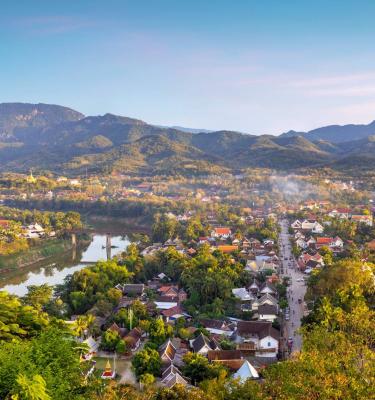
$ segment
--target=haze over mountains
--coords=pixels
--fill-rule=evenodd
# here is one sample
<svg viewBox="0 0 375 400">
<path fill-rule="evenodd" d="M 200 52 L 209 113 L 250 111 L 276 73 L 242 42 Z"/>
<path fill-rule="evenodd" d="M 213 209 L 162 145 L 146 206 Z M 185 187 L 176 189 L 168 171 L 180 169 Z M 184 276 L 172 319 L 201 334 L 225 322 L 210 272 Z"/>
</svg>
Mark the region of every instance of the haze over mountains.
<svg viewBox="0 0 375 400">
<path fill-rule="evenodd" d="M 173 128 L 151 125 L 136 119 L 108 114 L 101 116 L 86 116 L 72 109 L 56 105 L 13 103 L 2 103 L 0 107 L 0 152 L 1 170 L 6 171 L 26 171 L 30 168 L 48 170 L 60 173 L 79 174 L 84 172 L 107 173 L 114 171 L 130 174 L 198 174 L 242 169 L 252 167 L 266 167 L 287 170 L 304 167 L 321 166 L 344 169 L 358 165 L 370 168 L 375 165 L 375 121 L 367 125 L 326 126 L 307 132 L 298 132 L 290 131 L 279 136 L 265 135 L 258 136 L 229 131 L 199 132 L 186 128 Z"/>
</svg>

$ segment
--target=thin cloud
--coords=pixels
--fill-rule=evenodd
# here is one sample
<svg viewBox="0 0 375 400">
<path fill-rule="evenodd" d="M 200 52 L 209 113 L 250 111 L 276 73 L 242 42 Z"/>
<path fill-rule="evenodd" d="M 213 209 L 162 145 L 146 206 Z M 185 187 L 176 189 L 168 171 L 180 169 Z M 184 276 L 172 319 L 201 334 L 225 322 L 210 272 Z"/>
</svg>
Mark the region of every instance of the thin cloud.
<svg viewBox="0 0 375 400">
<path fill-rule="evenodd" d="M 351 96 L 355 97 L 360 96 L 367 96 L 375 94 L 375 83 L 371 86 L 358 86 L 342 88 L 324 88 L 311 90 L 308 94 L 315 96 Z"/>
<path fill-rule="evenodd" d="M 350 83 L 354 83 L 372 80 L 375 80 L 375 72 L 368 72 L 364 73 L 334 76 L 320 77 L 308 79 L 304 79 L 290 82 L 292 86 L 302 88 L 318 87 L 331 86 L 337 86 L 346 84 Z"/>
<path fill-rule="evenodd" d="M 35 34 L 62 34 L 93 27 L 98 26 L 98 21 L 74 16 L 54 15 L 42 16 L 24 17 L 20 17 L 11 21 L 10 24 L 14 29 L 23 29 Z"/>
</svg>

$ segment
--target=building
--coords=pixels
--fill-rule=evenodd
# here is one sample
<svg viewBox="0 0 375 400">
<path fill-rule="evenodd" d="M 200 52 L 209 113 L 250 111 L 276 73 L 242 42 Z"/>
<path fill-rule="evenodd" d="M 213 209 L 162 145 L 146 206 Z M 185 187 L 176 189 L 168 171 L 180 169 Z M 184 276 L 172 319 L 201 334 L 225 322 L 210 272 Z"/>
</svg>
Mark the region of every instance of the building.
<svg viewBox="0 0 375 400">
<path fill-rule="evenodd" d="M 255 350 L 255 356 L 268 357 L 276 358 L 279 350 L 279 346 L 280 332 L 272 327 L 272 323 L 267 321 L 240 321 L 237 323 L 236 340 L 237 343 L 253 343 Z"/>
<path fill-rule="evenodd" d="M 231 229 L 226 227 L 219 227 L 217 228 L 213 228 L 215 229 L 211 232 L 211 236 L 215 238 L 226 239 L 230 237 L 231 235 Z"/>
<path fill-rule="evenodd" d="M 104 379 L 114 379 L 116 375 L 115 369 L 112 370 L 111 365 L 108 359 L 105 368 L 105 369 L 101 375 L 101 378 Z"/>
<path fill-rule="evenodd" d="M 233 376 L 234 379 L 239 379 L 239 380 L 241 384 L 245 383 L 247 379 L 258 379 L 259 375 L 255 368 L 251 365 L 249 361 L 245 360 L 244 360 L 241 367 L 238 370 Z"/>
<path fill-rule="evenodd" d="M 219 350 L 220 348 L 218 344 L 217 344 L 215 340 L 211 340 L 205 336 L 201 333 L 201 334 L 197 336 L 198 337 L 190 341 L 190 344 L 194 352 L 203 355 L 207 355 L 209 351 L 215 350 Z"/>
</svg>

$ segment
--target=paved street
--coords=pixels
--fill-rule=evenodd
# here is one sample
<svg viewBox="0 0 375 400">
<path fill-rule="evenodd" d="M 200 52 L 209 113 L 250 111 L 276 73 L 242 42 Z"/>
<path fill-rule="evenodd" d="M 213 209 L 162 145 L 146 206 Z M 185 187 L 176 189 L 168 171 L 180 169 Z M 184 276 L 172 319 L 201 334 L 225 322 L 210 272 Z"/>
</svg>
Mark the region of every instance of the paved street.
<svg viewBox="0 0 375 400">
<path fill-rule="evenodd" d="M 282 276 L 288 276 L 291 278 L 288 293 L 288 298 L 290 309 L 290 321 L 285 321 L 286 333 L 286 337 L 293 337 L 293 343 L 292 352 L 301 350 L 301 336 L 296 333 L 296 331 L 300 326 L 300 321 L 303 316 L 303 301 L 306 290 L 305 284 L 303 280 L 304 275 L 296 269 L 296 263 L 291 251 L 290 238 L 288 231 L 288 223 L 286 219 L 280 222 L 281 228 L 280 241 L 281 257 L 283 268 L 283 272 Z M 302 303 L 298 304 L 298 299 L 302 299 Z M 289 260 L 292 256 L 293 260 Z"/>
</svg>

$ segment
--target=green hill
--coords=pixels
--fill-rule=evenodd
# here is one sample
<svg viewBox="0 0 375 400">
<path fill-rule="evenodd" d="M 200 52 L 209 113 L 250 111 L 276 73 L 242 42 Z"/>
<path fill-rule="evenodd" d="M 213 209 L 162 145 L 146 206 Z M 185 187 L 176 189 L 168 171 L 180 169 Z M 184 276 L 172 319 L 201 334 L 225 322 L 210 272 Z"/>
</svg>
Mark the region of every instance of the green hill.
<svg viewBox="0 0 375 400">
<path fill-rule="evenodd" d="M 333 143 L 325 139 L 309 140 L 310 135 L 292 131 L 280 136 L 265 135 L 257 136 L 232 131 L 200 132 L 150 125 L 140 120 L 111 114 L 86 117 L 80 113 L 65 107 L 41 104 L 6 103 L 0 105 L 0 170 L 26 171 L 30 168 L 47 170 L 59 173 L 78 174 L 88 171 L 98 173 L 106 173 L 116 171 L 132 174 L 180 174 L 184 175 L 235 170 L 254 167 L 264 167 L 287 170 L 305 167 L 326 166 L 337 168 L 356 162 L 363 156 L 370 161 L 375 155 L 375 142 L 372 136 L 356 140 Z M 367 131 L 373 129 L 367 125 Z"/>
</svg>

